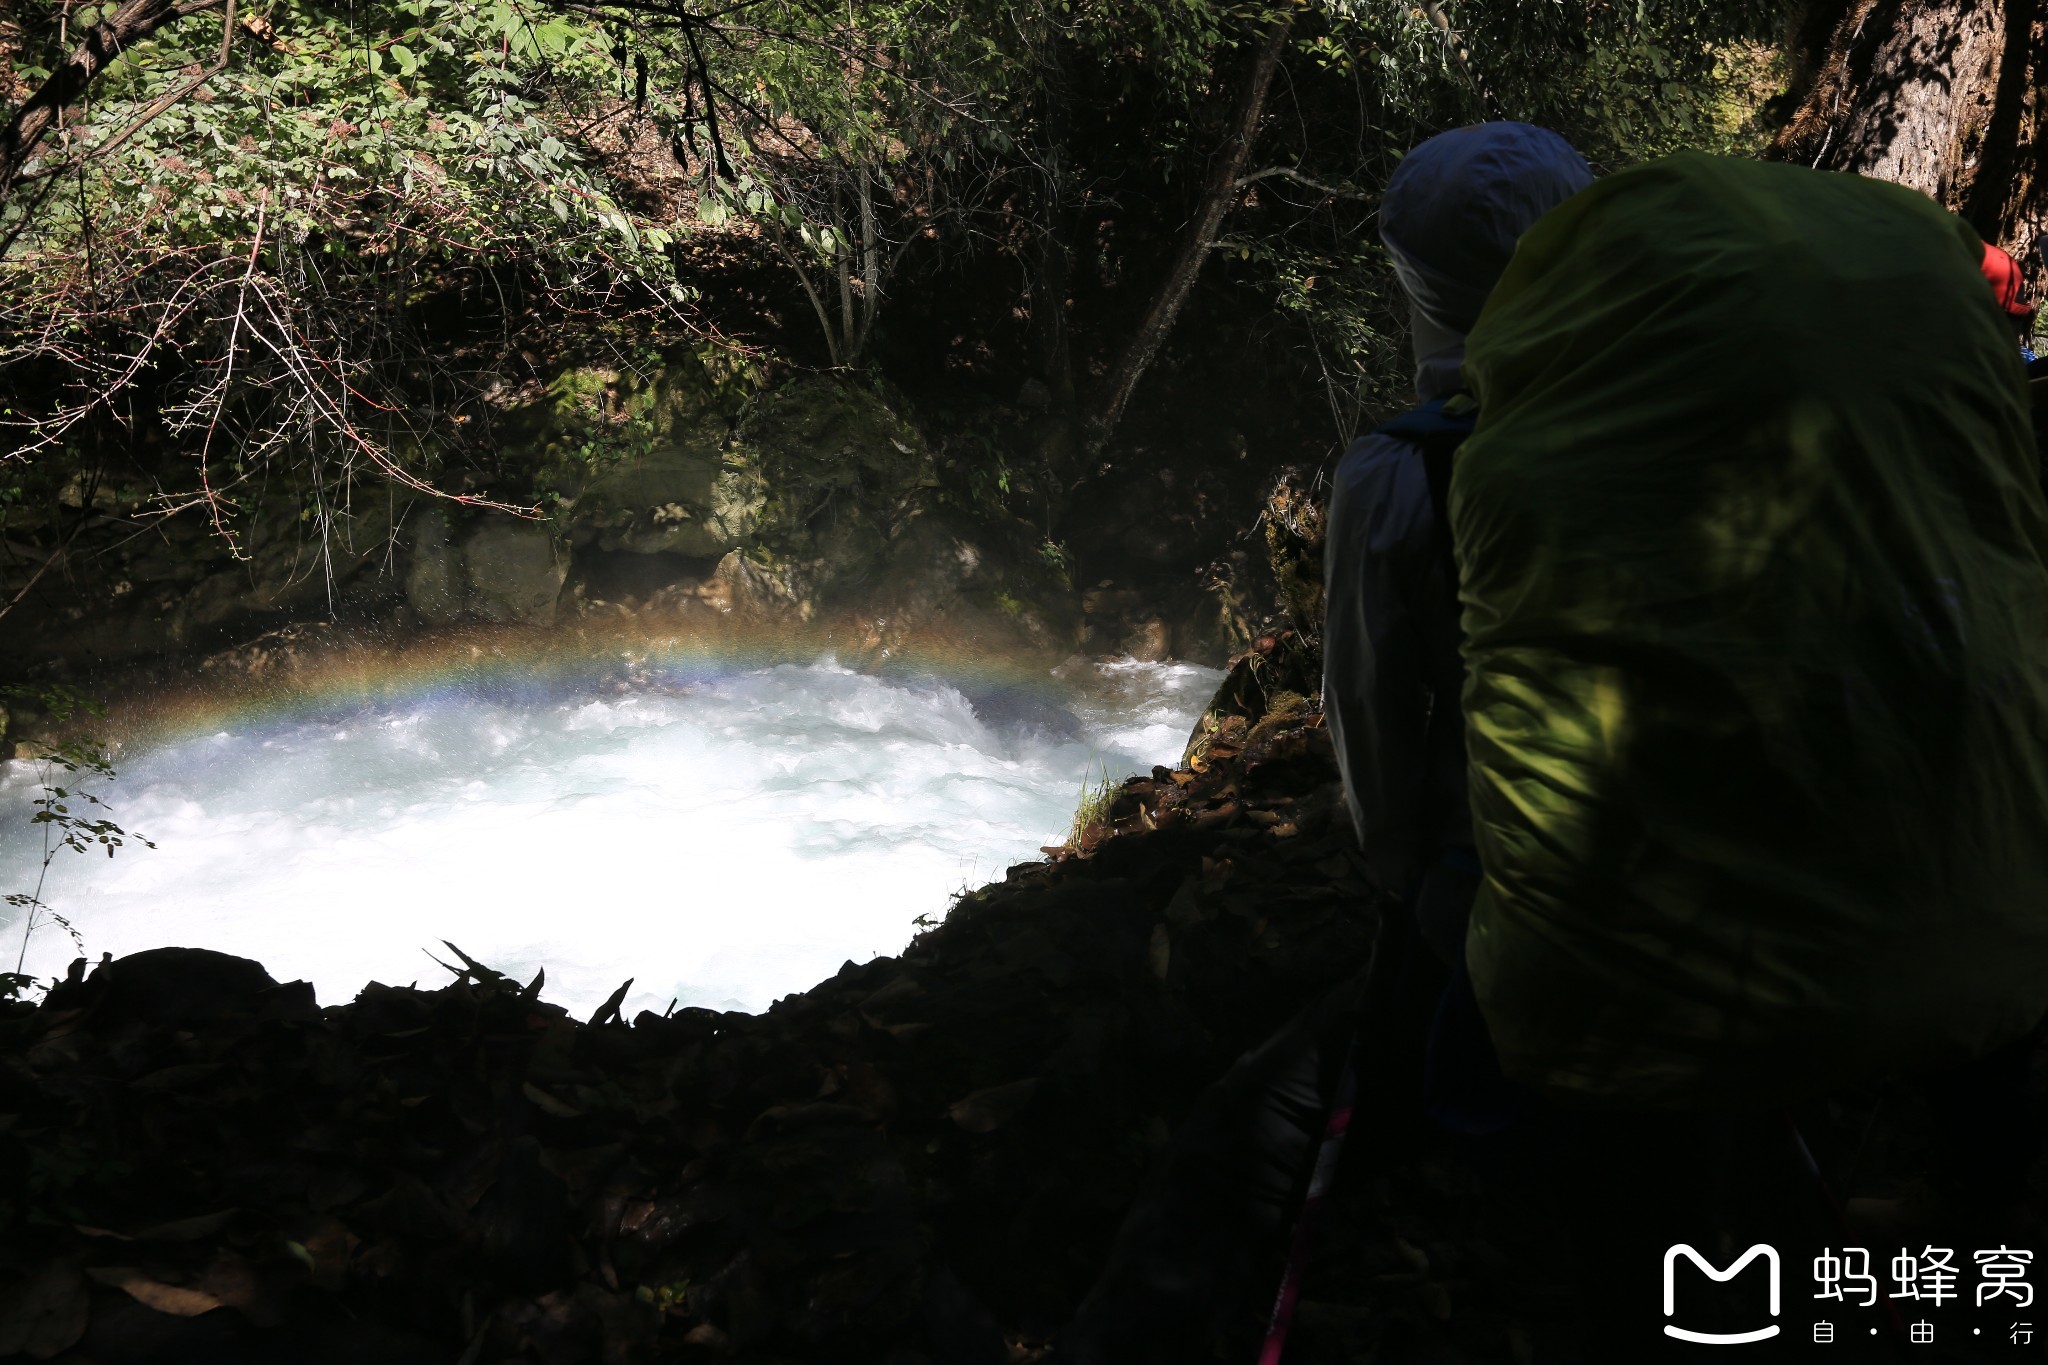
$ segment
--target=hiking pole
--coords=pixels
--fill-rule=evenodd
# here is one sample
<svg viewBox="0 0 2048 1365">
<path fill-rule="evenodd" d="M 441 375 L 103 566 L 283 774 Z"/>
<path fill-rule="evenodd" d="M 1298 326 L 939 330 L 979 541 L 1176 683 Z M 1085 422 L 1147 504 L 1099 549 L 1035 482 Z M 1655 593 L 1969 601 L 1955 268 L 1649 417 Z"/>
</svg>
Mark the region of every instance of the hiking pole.
<svg viewBox="0 0 2048 1365">
<path fill-rule="evenodd" d="M 1296 1220 L 1287 1261 L 1259 1359 L 1259 1365 L 1278 1365 L 1288 1336 L 1307 1265 L 1312 1236 L 1320 1208 L 1334 1176 L 1352 1116 L 1356 1095 L 1355 1063 L 1347 1059 L 1335 1103 L 1328 1116 L 1305 1199 Z"/>
<path fill-rule="evenodd" d="M 1343 1065 L 1302 1202 L 1295 1219 L 1288 1255 L 1259 1359 L 1259 1365 L 1278 1365 L 1291 1327 L 1309 1258 L 1313 1231 L 1335 1175 L 1356 1104 L 1359 1048 L 1375 1028 L 1390 1027 L 1391 997 L 1396 994 L 1413 944 L 1412 931 L 1398 906 L 1383 906 L 1379 930 L 1356 997 L 1355 1011 L 1341 1038 Z"/>
</svg>

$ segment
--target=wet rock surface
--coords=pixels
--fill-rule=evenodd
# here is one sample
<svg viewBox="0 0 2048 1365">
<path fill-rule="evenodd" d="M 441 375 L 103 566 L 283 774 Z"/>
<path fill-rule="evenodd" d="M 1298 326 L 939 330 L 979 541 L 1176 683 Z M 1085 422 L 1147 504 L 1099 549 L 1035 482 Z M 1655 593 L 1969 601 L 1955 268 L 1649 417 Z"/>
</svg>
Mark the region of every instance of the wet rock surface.
<svg viewBox="0 0 2048 1365">
<path fill-rule="evenodd" d="M 973 461 L 941 460 L 899 396 L 829 375 L 718 377 L 690 354 L 674 354 L 646 371 L 575 365 L 504 398 L 492 416 L 489 452 L 441 450 L 443 499 L 413 492 L 326 508 L 277 494 L 254 499 L 216 526 L 200 510 L 165 518 L 148 486 L 98 487 L 90 500 L 9 513 L 16 541 L 0 544 L 0 579 L 25 591 L 46 544 L 61 546 L 22 602 L 0 622 L 0 672 L 65 677 L 176 656 L 199 657 L 279 629 L 323 625 L 411 630 L 483 623 L 541 628 L 591 619 L 659 624 L 829 625 L 877 650 L 898 650 L 915 635 L 944 631 L 992 648 L 1071 652 L 1083 618 L 1067 569 L 1040 526 L 975 479 Z"/>
</svg>

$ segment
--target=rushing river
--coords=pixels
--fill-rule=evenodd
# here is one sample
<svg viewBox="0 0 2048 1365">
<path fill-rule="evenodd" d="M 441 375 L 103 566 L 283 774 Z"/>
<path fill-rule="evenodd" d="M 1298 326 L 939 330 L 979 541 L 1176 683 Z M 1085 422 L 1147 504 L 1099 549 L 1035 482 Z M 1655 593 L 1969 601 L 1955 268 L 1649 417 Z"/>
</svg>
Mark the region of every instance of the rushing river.
<svg viewBox="0 0 2048 1365">
<path fill-rule="evenodd" d="M 605 678 L 442 682 L 369 698 L 289 700 L 199 717 L 122 747 L 114 782 L 91 781 L 121 826 L 156 842 L 108 857 L 58 852 L 42 897 L 74 923 L 91 957 L 179 943 L 257 958 L 280 980 L 310 979 L 325 1004 L 347 1000 L 367 982 L 441 984 L 442 940 L 523 981 L 545 967 L 544 997 L 585 1016 L 630 975 L 625 1012 L 681 1004 L 757 1011 L 832 974 L 845 961 L 901 951 L 920 917 L 941 918 L 953 897 L 1063 837 L 1087 773 L 1119 776 L 1174 761 L 1220 674 L 1190 665 L 1072 664 L 1056 678 L 966 681 L 859 674 L 826 661 L 753 667 L 651 664 Z M 35 764 L 0 764 L 0 892 L 33 890 L 42 860 L 41 830 L 27 822 L 42 779 Z M 39 927 L 28 944 L 26 970 L 47 979 L 78 953 L 61 928 Z M 19 911 L 5 910 L 2 970 L 12 968 L 23 930 Z"/>
</svg>

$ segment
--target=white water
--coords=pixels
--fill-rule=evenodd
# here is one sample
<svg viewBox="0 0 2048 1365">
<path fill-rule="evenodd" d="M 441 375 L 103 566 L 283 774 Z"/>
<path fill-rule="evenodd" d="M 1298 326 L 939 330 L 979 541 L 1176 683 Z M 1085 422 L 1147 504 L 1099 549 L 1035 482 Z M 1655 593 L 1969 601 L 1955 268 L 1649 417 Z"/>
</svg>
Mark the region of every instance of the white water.
<svg viewBox="0 0 2048 1365">
<path fill-rule="evenodd" d="M 1174 761 L 1220 674 L 1188 665 L 1103 664 L 1068 674 L 1060 709 L 984 700 L 982 714 L 952 685 L 885 681 L 824 663 L 528 694 L 446 693 L 284 720 L 251 721 L 218 733 L 122 750 L 115 782 L 91 782 L 123 828 L 156 841 L 106 856 L 57 853 L 42 898 L 74 923 L 91 958 L 166 945 L 201 946 L 257 959 L 279 980 L 310 979 L 324 1005 L 349 999 L 367 982 L 442 984 L 443 939 L 523 982 L 545 967 L 543 997 L 585 1017 L 630 974 L 625 1013 L 680 1003 L 756 1012 L 833 974 L 844 961 L 900 952 L 920 915 L 941 918 L 957 891 L 984 883 L 1064 836 L 1086 771 L 1120 775 Z M 41 781 L 30 763 L 0 764 L 0 892 L 33 890 L 42 856 L 41 830 L 27 823 Z M 39 927 L 29 943 L 26 970 L 48 980 L 78 953 L 61 928 Z M 6 971 L 22 941 L 18 910 L 0 926 Z"/>
</svg>

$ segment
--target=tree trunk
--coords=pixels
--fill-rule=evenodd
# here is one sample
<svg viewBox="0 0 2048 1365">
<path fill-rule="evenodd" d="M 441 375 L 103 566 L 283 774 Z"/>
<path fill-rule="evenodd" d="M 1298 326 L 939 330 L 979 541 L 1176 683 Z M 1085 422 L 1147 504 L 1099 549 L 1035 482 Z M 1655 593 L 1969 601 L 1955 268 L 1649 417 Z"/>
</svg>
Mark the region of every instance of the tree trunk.
<svg viewBox="0 0 2048 1365">
<path fill-rule="evenodd" d="M 93 27 L 62 63 L 17 110 L 0 133 L 0 203 L 4 203 L 14 189 L 25 166 L 44 137 L 115 57 L 171 22 L 219 3 L 215 0 L 181 4 L 171 0 L 129 0 L 106 19 Z"/>
<path fill-rule="evenodd" d="M 1295 12 L 1292 4 L 1267 27 L 1240 89 L 1227 138 L 1215 157 L 1197 213 L 1187 227 L 1179 251 L 1145 317 L 1105 384 L 1085 430 L 1085 448 L 1090 455 L 1099 454 L 1115 431 L 1133 389 L 1157 353 L 1216 240 L 1222 221 L 1242 191 L 1238 183 L 1252 146 L 1265 99 L 1289 36 Z"/>
<path fill-rule="evenodd" d="M 2040 84 L 2048 77 L 2048 0 L 1835 0 L 1812 10 L 1799 38 L 1819 48 L 1794 55 L 1803 77 L 1798 106 L 1773 146 L 1776 159 L 1886 179 L 1921 190 L 1969 221 L 1986 240 L 2003 245 L 2026 264 L 2035 287 L 2042 283 L 2042 266 L 2033 251 L 2048 223 L 2048 184 L 2040 174 L 2048 148 L 2048 119 Z"/>
</svg>

